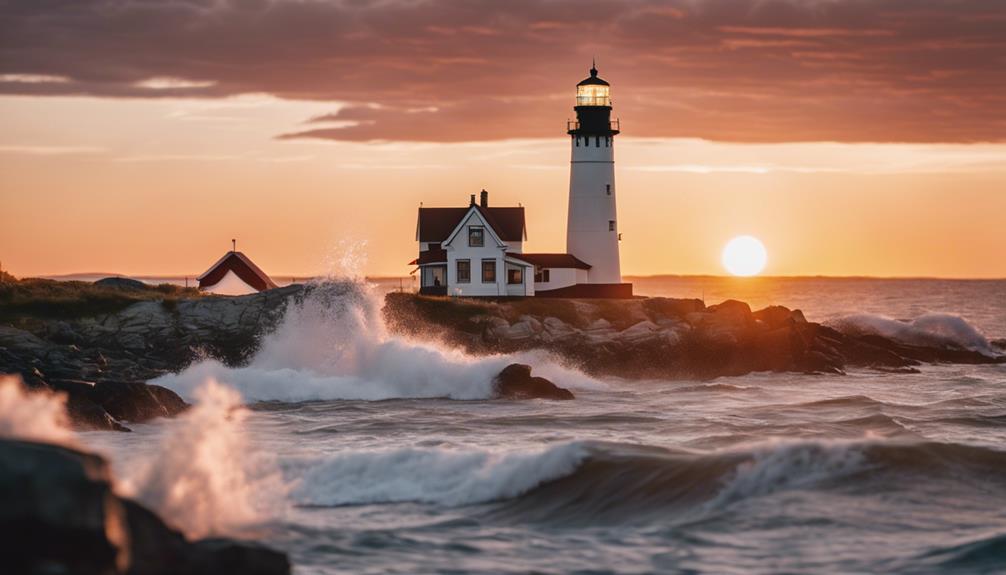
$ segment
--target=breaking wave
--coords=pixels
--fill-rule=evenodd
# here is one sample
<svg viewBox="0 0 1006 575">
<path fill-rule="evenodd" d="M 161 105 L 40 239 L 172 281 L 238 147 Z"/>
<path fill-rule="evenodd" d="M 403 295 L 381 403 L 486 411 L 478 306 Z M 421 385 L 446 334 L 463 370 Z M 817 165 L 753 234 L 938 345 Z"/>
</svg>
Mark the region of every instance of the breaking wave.
<svg viewBox="0 0 1006 575">
<path fill-rule="evenodd" d="M 153 381 L 189 398 L 205 379 L 214 379 L 236 388 L 246 401 L 369 400 L 412 398 L 486 399 L 492 395 L 492 381 L 502 368 L 515 361 L 535 364 L 536 373 L 552 379 L 560 386 L 576 388 L 599 387 L 600 383 L 578 372 L 548 360 L 542 353 L 474 357 L 431 341 L 419 341 L 389 334 L 381 313 L 381 300 L 370 287 L 360 281 L 319 283 L 303 301 L 291 303 L 277 329 L 263 339 L 259 350 L 246 367 L 230 368 L 215 360 L 197 362 L 180 373 L 163 376 Z"/>
<path fill-rule="evenodd" d="M 874 440 L 838 441 L 783 441 L 779 440 L 706 453 L 602 442 L 567 442 L 545 448 L 498 452 L 476 449 L 421 448 L 375 451 L 347 451 L 298 471 L 299 485 L 290 493 L 294 503 L 306 506 L 337 506 L 412 502 L 451 506 L 498 503 L 486 512 L 499 519 L 580 523 L 644 520 L 673 511 L 686 515 L 708 513 L 748 499 L 786 491 L 856 487 L 867 490 L 898 480 L 952 478 L 971 473 L 996 481 L 1006 490 L 1006 453 L 982 447 L 929 442 L 897 442 Z"/>
<path fill-rule="evenodd" d="M 901 343 L 912 345 L 942 347 L 954 347 L 977 352 L 992 357 L 999 355 L 984 334 L 962 317 L 944 313 L 928 313 L 910 321 L 901 321 L 878 315 L 868 314 L 859 314 L 848 316 L 827 322 L 833 327 L 844 333 L 855 335 L 877 335 L 891 339 Z"/>
</svg>

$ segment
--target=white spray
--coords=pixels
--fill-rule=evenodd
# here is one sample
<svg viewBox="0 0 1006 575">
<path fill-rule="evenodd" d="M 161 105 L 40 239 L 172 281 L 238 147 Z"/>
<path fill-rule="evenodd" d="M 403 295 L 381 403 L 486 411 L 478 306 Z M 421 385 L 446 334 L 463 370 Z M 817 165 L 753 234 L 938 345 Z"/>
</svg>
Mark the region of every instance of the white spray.
<svg viewBox="0 0 1006 575">
<path fill-rule="evenodd" d="M 0 437 L 35 441 L 65 445 L 75 445 L 75 436 L 70 428 L 66 410 L 66 395 L 42 391 L 30 392 L 25 389 L 19 377 L 15 376 L 0 375 Z"/>
</svg>

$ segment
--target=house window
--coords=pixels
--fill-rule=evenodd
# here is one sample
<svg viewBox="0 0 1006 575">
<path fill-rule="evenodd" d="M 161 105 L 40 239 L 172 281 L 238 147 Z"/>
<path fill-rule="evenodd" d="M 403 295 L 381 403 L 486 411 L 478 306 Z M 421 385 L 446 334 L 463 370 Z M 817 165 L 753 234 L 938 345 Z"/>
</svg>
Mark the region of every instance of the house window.
<svg viewBox="0 0 1006 575">
<path fill-rule="evenodd" d="M 425 287 L 439 287 L 446 286 L 446 266 L 433 266 L 424 268 L 423 278 Z"/>
<path fill-rule="evenodd" d="M 456 267 L 457 283 L 470 283 L 471 277 L 470 260 L 465 259 L 456 261 Z"/>
<path fill-rule="evenodd" d="M 471 226 L 469 229 L 469 247 L 484 247 L 484 228 L 479 226 Z"/>
<path fill-rule="evenodd" d="M 482 262 L 482 283 L 496 283 L 496 260 L 492 259 L 484 259 Z"/>
<path fill-rule="evenodd" d="M 510 284 L 518 284 L 518 285 L 523 283 L 522 268 L 507 268 L 507 283 Z"/>
<path fill-rule="evenodd" d="M 431 251 L 438 250 L 440 249 L 441 245 L 440 243 L 429 243 L 427 249 Z"/>
<path fill-rule="evenodd" d="M 535 283 L 548 283 L 550 280 L 550 270 L 548 269 L 536 268 L 536 271 L 534 279 Z"/>
<path fill-rule="evenodd" d="M 609 231 L 615 231 L 615 221 L 613 220 L 609 220 Z"/>
<path fill-rule="evenodd" d="M 609 197 L 611 194 L 611 186 L 610 184 L 606 184 L 606 193 Z"/>
</svg>

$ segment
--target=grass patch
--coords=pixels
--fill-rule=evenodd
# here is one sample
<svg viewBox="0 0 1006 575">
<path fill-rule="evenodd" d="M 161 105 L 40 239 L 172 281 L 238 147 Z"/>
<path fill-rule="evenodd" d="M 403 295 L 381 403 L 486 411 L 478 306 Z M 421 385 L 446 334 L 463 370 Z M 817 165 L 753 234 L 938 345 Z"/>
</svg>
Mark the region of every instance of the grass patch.
<svg viewBox="0 0 1006 575">
<path fill-rule="evenodd" d="M 162 301 L 168 306 L 174 305 L 178 300 L 202 297 L 197 288 L 187 288 L 166 284 L 130 290 L 98 285 L 89 282 L 75 281 L 61 281 L 33 278 L 10 280 L 5 277 L 0 282 L 0 320 L 14 320 L 29 317 L 52 319 L 69 319 L 114 313 L 140 301 Z"/>
</svg>

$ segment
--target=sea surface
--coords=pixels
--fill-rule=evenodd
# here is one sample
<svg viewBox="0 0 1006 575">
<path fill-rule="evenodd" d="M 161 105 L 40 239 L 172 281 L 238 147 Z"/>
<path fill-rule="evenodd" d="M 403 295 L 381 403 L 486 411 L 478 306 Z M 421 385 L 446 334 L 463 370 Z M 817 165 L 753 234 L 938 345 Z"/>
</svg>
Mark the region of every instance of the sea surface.
<svg viewBox="0 0 1006 575">
<path fill-rule="evenodd" d="M 385 331 L 379 312 L 382 289 L 341 284 L 293 309 L 247 367 L 231 369 L 209 360 L 154 382 L 175 389 L 198 406 L 181 419 L 136 426 L 134 434 L 85 433 L 81 441 L 111 456 L 121 489 L 148 503 L 193 536 L 221 533 L 254 539 L 291 553 L 297 573 L 1006 573 L 1006 366 L 925 365 L 917 375 L 857 370 L 845 375 L 758 374 L 704 381 L 594 379 L 538 353 L 475 358 L 432 341 L 403 340 Z M 753 280 L 665 277 L 635 278 L 637 294 L 704 298 L 710 304 L 729 298 L 801 308 L 812 322 L 872 314 L 900 320 L 964 321 L 989 339 L 1006 338 L 1006 281 L 773 278 Z M 488 400 L 492 375 L 511 361 L 521 361 L 577 394 L 572 402 Z"/>
</svg>

